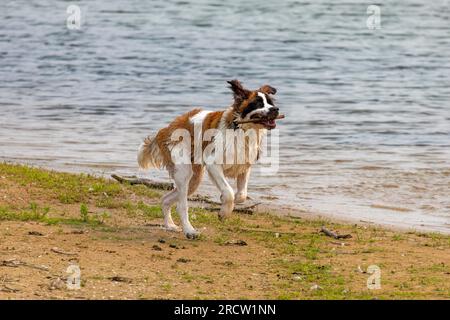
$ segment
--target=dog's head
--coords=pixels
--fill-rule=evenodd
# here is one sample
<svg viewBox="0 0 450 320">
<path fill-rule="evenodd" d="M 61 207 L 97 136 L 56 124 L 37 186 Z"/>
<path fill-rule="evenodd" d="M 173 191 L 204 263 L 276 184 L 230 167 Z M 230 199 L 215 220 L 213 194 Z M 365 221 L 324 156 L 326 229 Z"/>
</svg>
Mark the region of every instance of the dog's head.
<svg viewBox="0 0 450 320">
<path fill-rule="evenodd" d="M 234 95 L 234 103 L 233 107 L 236 115 L 241 119 L 238 120 L 246 120 L 255 119 L 255 122 L 252 123 L 254 127 L 259 128 L 274 129 L 276 126 L 275 120 L 279 114 L 279 109 L 274 105 L 274 101 L 271 96 L 275 94 L 277 90 L 269 85 L 265 85 L 258 89 L 253 91 L 245 88 L 242 85 L 239 80 L 233 80 L 228 82 Z"/>
</svg>

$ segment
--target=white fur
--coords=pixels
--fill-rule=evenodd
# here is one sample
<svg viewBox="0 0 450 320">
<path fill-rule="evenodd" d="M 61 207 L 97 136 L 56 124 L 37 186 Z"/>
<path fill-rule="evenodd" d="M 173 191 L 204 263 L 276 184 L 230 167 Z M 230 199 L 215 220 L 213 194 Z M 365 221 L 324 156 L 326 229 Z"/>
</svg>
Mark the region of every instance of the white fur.
<svg viewBox="0 0 450 320">
<path fill-rule="evenodd" d="M 236 180 L 237 186 L 237 191 L 235 195 L 235 203 L 240 203 L 244 202 L 247 198 L 247 192 L 249 176 L 250 176 L 251 168 L 249 167 L 246 172 L 243 173 L 239 175 L 238 176 Z"/>
<path fill-rule="evenodd" d="M 232 188 L 229 184 L 225 177 L 224 171 L 222 166 L 217 164 L 206 165 L 206 169 L 210 177 L 213 182 L 220 191 L 221 193 L 221 203 L 222 201 L 221 209 L 219 213 L 219 218 L 224 218 L 232 213 L 234 206 L 234 193 Z"/>
<path fill-rule="evenodd" d="M 259 96 L 263 99 L 264 107 L 259 109 L 254 110 L 248 114 L 247 113 L 246 119 L 250 119 L 251 116 L 256 113 L 268 113 L 270 108 L 274 107 L 274 106 L 268 103 L 266 97 L 264 93 L 258 92 L 258 96 Z"/>
<path fill-rule="evenodd" d="M 179 165 L 175 168 L 173 177 L 175 182 L 177 193 L 177 210 L 181 220 L 182 226 L 183 231 L 187 238 L 192 239 L 198 236 L 199 234 L 190 223 L 188 213 L 188 193 L 189 183 L 191 179 L 193 174 L 191 165 Z"/>
<path fill-rule="evenodd" d="M 207 115 L 213 111 L 202 110 L 190 118 L 191 123 L 196 124 L 203 123 L 204 120 Z"/>
</svg>

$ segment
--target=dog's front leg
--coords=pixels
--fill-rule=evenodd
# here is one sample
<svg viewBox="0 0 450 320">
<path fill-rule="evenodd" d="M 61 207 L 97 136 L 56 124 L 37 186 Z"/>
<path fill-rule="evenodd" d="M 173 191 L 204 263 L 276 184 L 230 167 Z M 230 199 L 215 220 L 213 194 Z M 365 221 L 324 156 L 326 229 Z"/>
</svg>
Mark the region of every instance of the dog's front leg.
<svg viewBox="0 0 450 320">
<path fill-rule="evenodd" d="M 236 180 L 237 184 L 237 191 L 235 197 L 235 203 L 243 203 L 247 198 L 247 192 L 248 182 L 250 174 L 251 168 L 249 168 L 246 172 L 239 175 L 238 176 Z"/>
<path fill-rule="evenodd" d="M 232 213 L 234 206 L 234 193 L 232 188 L 229 184 L 224 175 L 222 166 L 216 164 L 206 165 L 206 168 L 210 177 L 213 182 L 221 192 L 221 200 L 222 204 L 221 209 L 219 213 L 219 218 L 223 219 Z"/>
</svg>

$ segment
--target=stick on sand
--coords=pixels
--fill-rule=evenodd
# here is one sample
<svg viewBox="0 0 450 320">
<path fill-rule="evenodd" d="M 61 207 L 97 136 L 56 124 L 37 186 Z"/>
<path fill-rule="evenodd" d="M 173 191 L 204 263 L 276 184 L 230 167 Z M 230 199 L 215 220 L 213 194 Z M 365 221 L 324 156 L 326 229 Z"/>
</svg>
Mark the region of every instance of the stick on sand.
<svg viewBox="0 0 450 320">
<path fill-rule="evenodd" d="M 150 188 L 160 189 L 165 190 L 170 190 L 174 189 L 174 185 L 172 183 L 162 182 L 153 181 L 149 179 L 142 178 L 138 178 L 135 176 L 129 177 L 125 177 L 114 174 L 110 176 L 121 183 L 128 183 L 132 185 L 142 184 Z"/>
<path fill-rule="evenodd" d="M 349 234 L 340 235 L 335 232 L 329 230 L 323 226 L 322 227 L 320 231 L 326 235 L 335 239 L 345 239 L 352 238 L 352 236 L 353 235 Z"/>
</svg>

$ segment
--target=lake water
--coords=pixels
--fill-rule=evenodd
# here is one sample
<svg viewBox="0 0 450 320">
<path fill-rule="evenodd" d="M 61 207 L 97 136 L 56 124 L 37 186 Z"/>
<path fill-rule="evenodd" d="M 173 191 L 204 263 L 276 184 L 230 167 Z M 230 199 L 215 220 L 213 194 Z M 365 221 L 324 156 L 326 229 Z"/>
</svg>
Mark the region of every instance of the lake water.
<svg viewBox="0 0 450 320">
<path fill-rule="evenodd" d="M 368 3 L 364 1 L 232 1 L 110 1 L 75 1 L 81 10 L 81 30 L 70 30 L 66 27 L 67 7 L 72 1 L 5 1 L 0 3 L 0 160 L 32 164 L 68 171 L 85 171 L 108 175 L 112 173 L 137 174 L 136 151 L 143 137 L 162 127 L 177 115 L 197 106 L 218 110 L 230 105 L 231 97 L 225 81 L 237 78 L 253 89 L 267 82 L 278 89 L 277 102 L 286 119 L 280 121 L 280 170 L 275 176 L 255 173 L 250 182 L 250 195 L 261 199 L 275 208 L 318 214 L 329 217 L 450 233 L 450 1 L 383 1 L 378 3 L 381 9 L 381 29 L 370 30 L 366 25 Z M 152 170 L 145 175 L 166 179 L 166 173 Z"/>
</svg>

